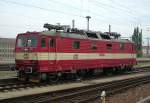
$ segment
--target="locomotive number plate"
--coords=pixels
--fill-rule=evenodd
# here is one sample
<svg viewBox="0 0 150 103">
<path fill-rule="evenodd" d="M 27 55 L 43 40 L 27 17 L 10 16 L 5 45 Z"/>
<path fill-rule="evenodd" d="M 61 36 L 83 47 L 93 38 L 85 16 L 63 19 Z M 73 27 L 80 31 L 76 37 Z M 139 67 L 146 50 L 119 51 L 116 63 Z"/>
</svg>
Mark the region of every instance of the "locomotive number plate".
<svg viewBox="0 0 150 103">
<path fill-rule="evenodd" d="M 74 56 L 73 54 L 73 58 L 74 60 L 78 59 L 78 54 L 75 54 Z"/>
<path fill-rule="evenodd" d="M 105 56 L 105 54 L 100 53 L 99 56 Z"/>
<path fill-rule="evenodd" d="M 23 54 L 24 59 L 29 59 L 29 54 L 28 53 L 24 53 L 24 56 Z"/>
</svg>

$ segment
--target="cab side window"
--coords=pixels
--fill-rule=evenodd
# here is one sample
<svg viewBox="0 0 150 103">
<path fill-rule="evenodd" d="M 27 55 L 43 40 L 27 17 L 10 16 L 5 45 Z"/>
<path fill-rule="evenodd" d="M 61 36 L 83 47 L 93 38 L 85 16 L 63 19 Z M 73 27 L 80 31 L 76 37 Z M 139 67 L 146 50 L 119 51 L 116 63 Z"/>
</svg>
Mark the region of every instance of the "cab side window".
<svg viewBox="0 0 150 103">
<path fill-rule="evenodd" d="M 108 50 L 111 50 L 112 48 L 112 44 L 107 44 L 106 46 Z"/>
<path fill-rule="evenodd" d="M 44 48 L 46 47 L 46 40 L 47 39 L 43 38 L 41 40 L 41 47 Z"/>
<path fill-rule="evenodd" d="M 49 47 L 54 47 L 55 45 L 55 40 L 51 38 L 49 38 Z"/>
<path fill-rule="evenodd" d="M 78 41 L 74 41 L 72 45 L 74 49 L 79 49 L 80 47 L 80 42 Z"/>
</svg>

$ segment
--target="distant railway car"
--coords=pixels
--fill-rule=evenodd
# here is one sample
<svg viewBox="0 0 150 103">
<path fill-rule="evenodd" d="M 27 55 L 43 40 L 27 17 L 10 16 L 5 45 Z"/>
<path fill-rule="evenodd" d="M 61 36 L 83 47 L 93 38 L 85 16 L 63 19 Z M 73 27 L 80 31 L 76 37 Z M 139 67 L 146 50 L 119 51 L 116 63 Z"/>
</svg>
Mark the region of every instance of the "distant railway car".
<svg viewBox="0 0 150 103">
<path fill-rule="evenodd" d="M 111 70 L 116 71 L 120 69 L 125 69 L 132 68 L 133 65 L 136 64 L 136 54 L 135 50 L 134 45 L 131 41 L 127 40 L 119 39 L 119 35 L 115 33 L 105 33 L 89 31 L 86 31 L 74 29 L 70 30 L 71 29 L 64 30 L 64 27 L 47 24 L 43 25 L 49 29 L 48 31 L 36 32 L 29 32 L 23 33 L 18 35 L 16 39 L 15 54 L 16 67 L 18 68 L 19 72 L 19 79 L 22 80 L 36 81 L 45 80 L 55 81 L 62 76 L 69 74 L 74 74 L 80 76 L 87 73 L 93 73 L 98 70 L 103 71 Z"/>
<path fill-rule="evenodd" d="M 13 64 L 14 66 L 15 62 L 14 50 L 15 46 L 15 38 L 0 38 L 0 65 L 12 65 Z"/>
</svg>

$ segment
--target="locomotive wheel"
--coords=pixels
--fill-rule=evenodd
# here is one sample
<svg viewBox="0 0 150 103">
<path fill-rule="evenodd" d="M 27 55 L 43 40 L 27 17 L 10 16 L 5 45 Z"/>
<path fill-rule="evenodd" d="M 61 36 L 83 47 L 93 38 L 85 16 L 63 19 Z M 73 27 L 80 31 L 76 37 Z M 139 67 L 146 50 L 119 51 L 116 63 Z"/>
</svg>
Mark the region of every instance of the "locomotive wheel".
<svg viewBox="0 0 150 103">
<path fill-rule="evenodd" d="M 134 70 L 133 66 L 127 66 L 127 71 L 133 71 Z"/>
<path fill-rule="evenodd" d="M 105 68 L 103 71 L 104 75 L 111 76 L 113 73 L 113 68 Z"/>
<path fill-rule="evenodd" d="M 90 77 L 93 76 L 94 72 L 93 68 L 92 70 L 88 70 L 86 73 L 86 77 Z"/>
<path fill-rule="evenodd" d="M 77 70 L 76 77 L 77 82 L 78 81 L 82 80 L 86 73 L 86 71 L 84 70 L 79 70 L 78 72 Z"/>
<path fill-rule="evenodd" d="M 30 79 L 29 78 L 23 71 L 19 71 L 17 75 L 18 75 L 18 80 L 26 82 Z"/>
<path fill-rule="evenodd" d="M 75 80 L 76 79 L 77 81 L 81 81 L 82 80 L 82 76 L 76 74 Z"/>
<path fill-rule="evenodd" d="M 59 79 L 59 75 L 58 77 L 57 73 L 53 74 L 50 74 L 48 80 L 49 78 L 49 81 L 54 83 L 58 81 Z"/>
</svg>

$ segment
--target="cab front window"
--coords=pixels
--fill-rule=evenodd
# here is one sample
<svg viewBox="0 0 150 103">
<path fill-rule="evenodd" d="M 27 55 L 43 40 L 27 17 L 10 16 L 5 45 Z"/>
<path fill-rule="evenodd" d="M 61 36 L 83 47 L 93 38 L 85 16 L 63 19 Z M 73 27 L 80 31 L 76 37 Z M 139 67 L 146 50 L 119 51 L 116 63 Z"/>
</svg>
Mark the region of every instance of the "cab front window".
<svg viewBox="0 0 150 103">
<path fill-rule="evenodd" d="M 17 41 L 17 46 L 20 47 L 37 47 L 37 44 L 38 42 L 36 37 L 26 37 L 20 36 Z"/>
<path fill-rule="evenodd" d="M 27 41 L 27 45 L 32 47 L 36 47 L 37 45 L 37 38 L 35 37 L 29 37 Z"/>
<path fill-rule="evenodd" d="M 17 41 L 17 46 L 20 47 L 25 47 L 26 45 L 26 37 L 19 37 Z"/>
<path fill-rule="evenodd" d="M 44 48 L 46 47 L 46 40 L 47 39 L 43 38 L 41 40 L 41 47 Z"/>
</svg>

